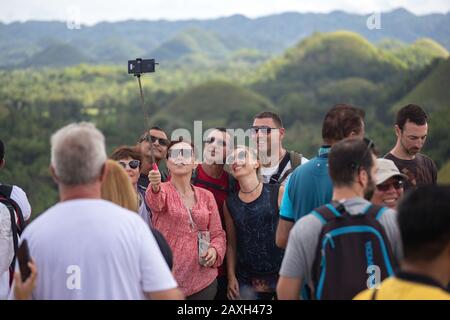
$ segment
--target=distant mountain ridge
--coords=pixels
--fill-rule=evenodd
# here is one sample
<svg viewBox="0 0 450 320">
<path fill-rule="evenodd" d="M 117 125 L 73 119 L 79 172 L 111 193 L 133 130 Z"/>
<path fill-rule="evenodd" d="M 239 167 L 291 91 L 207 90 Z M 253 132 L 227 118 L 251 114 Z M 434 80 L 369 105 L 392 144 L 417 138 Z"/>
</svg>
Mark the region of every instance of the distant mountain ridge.
<svg viewBox="0 0 450 320">
<path fill-rule="evenodd" d="M 208 20 L 160 21 L 144 21 L 102 22 L 92 26 L 82 26 L 80 30 L 69 30 L 64 22 L 49 21 L 45 22 L 31 21 L 23 23 L 16 22 L 8 24 L 0 23 L 0 67 L 11 66 L 33 65 L 32 55 L 49 51 L 55 51 L 51 47 L 63 44 L 77 48 L 78 52 L 77 56 L 86 62 L 103 63 L 121 63 L 128 59 L 149 54 L 165 55 L 159 59 L 175 60 L 200 51 L 206 57 L 211 58 L 223 57 L 243 49 L 254 49 L 266 54 L 278 54 L 315 32 L 327 32 L 339 30 L 347 30 L 355 32 L 374 43 L 386 38 L 394 39 L 406 43 L 411 43 L 421 38 L 429 38 L 450 50 L 450 13 L 416 16 L 403 8 L 381 14 L 381 29 L 370 30 L 367 26 L 368 15 L 359 15 L 336 11 L 327 14 L 301 13 L 290 12 L 253 19 L 240 15 Z M 38 65 L 60 65 L 68 62 L 63 59 L 59 62 L 54 60 L 40 61 Z"/>
</svg>

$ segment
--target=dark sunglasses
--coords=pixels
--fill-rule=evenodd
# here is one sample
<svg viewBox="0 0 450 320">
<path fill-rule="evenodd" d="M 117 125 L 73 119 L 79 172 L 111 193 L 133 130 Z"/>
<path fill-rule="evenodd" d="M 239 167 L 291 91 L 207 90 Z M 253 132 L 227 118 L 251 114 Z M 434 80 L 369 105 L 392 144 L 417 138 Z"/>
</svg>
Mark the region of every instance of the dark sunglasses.
<svg viewBox="0 0 450 320">
<path fill-rule="evenodd" d="M 170 143 L 170 141 L 166 139 L 162 138 L 154 137 L 156 136 L 147 135 L 141 139 L 140 142 L 145 141 L 149 142 L 154 143 L 157 141 L 162 146 L 163 146 L 167 147 Z"/>
<path fill-rule="evenodd" d="M 247 152 L 244 150 L 242 150 L 237 153 L 233 155 L 233 154 L 228 157 L 227 162 L 228 164 L 232 164 L 233 163 L 237 160 L 237 161 L 242 162 L 246 160 Z"/>
<path fill-rule="evenodd" d="M 215 137 L 211 137 L 206 140 L 205 141 L 206 144 L 213 144 L 215 141 L 218 145 L 222 146 L 225 146 L 226 144 L 226 142 L 225 141 L 221 139 L 216 139 Z"/>
<path fill-rule="evenodd" d="M 279 129 L 280 128 L 274 128 L 266 126 L 254 126 L 250 128 L 250 133 L 254 135 L 259 133 L 258 132 L 260 131 L 265 134 L 271 134 L 271 131 Z"/>
<path fill-rule="evenodd" d="M 140 165 L 140 161 L 138 160 L 132 160 L 128 162 L 120 161 L 117 162 L 122 166 L 122 167 L 126 169 L 127 165 L 132 169 L 135 169 L 139 167 Z"/>
<path fill-rule="evenodd" d="M 180 155 L 185 159 L 191 159 L 193 155 L 193 150 L 191 149 L 170 149 L 168 153 L 169 158 L 176 158 L 180 156 Z"/>
<path fill-rule="evenodd" d="M 377 189 L 381 192 L 385 192 L 389 190 L 392 185 L 396 190 L 403 188 L 404 184 L 403 180 L 395 180 L 397 181 L 387 184 L 383 184 L 377 185 Z"/>
</svg>

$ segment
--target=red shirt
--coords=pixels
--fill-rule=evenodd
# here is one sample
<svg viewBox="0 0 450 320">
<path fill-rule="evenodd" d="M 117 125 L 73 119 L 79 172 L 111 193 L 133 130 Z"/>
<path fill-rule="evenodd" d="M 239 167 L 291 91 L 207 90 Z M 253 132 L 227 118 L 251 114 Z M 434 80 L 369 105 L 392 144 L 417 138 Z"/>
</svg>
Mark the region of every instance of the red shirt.
<svg viewBox="0 0 450 320">
<path fill-rule="evenodd" d="M 223 229 L 225 229 L 224 217 L 223 210 L 223 206 L 229 192 L 225 191 L 219 190 L 210 186 L 204 185 L 199 181 L 193 184 L 198 187 L 203 188 L 211 192 L 213 195 L 218 207 Z M 199 180 L 206 181 L 206 182 L 221 186 L 226 190 L 228 190 L 229 180 L 229 174 L 224 170 L 219 178 L 214 178 L 207 175 L 202 166 L 203 165 L 198 165 L 197 170 L 198 173 L 197 178 Z M 226 273 L 226 267 L 223 263 L 219 268 L 218 272 L 220 277 Z"/>
</svg>

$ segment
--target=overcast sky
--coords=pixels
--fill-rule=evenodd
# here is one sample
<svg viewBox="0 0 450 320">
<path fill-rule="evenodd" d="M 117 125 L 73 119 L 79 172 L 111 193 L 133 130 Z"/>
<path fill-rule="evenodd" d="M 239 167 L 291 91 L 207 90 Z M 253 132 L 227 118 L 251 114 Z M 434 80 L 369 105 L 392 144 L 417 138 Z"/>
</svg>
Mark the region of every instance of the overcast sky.
<svg viewBox="0 0 450 320">
<path fill-rule="evenodd" d="M 221 17 L 236 14 L 242 14 L 249 17 L 256 17 L 289 11 L 306 12 L 319 12 L 324 13 L 336 10 L 341 10 L 354 13 L 362 13 L 366 14 L 376 12 L 388 11 L 399 7 L 403 7 L 416 14 L 439 13 L 445 13 L 450 11 L 450 0 L 0 0 L 0 21 L 5 22 L 33 20 L 57 20 L 66 21 L 79 13 L 79 21 L 86 24 L 92 24 L 102 21 L 117 21 L 131 19 L 143 19 L 154 20 L 163 19 L 174 20 L 195 18 L 200 19 Z"/>
</svg>

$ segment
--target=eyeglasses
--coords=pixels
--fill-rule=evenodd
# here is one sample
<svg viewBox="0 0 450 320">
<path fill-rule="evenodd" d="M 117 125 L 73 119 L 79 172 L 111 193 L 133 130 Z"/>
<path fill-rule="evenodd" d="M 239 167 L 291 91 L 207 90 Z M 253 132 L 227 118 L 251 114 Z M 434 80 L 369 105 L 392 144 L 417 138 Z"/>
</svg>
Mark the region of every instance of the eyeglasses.
<svg viewBox="0 0 450 320">
<path fill-rule="evenodd" d="M 359 171 L 362 162 L 366 157 L 375 147 L 374 141 L 368 138 L 365 138 L 363 139 L 367 146 L 363 155 L 359 160 L 358 162 L 352 162 L 352 167 Z"/>
<path fill-rule="evenodd" d="M 206 140 L 205 141 L 206 144 L 212 144 L 216 142 L 219 146 L 225 146 L 226 144 L 226 142 L 224 140 L 215 138 L 216 137 L 211 137 Z"/>
<path fill-rule="evenodd" d="M 266 126 L 254 126 L 250 128 L 250 132 L 252 135 L 256 135 L 260 130 L 263 134 L 267 134 L 267 135 L 271 134 L 272 129 L 273 130 L 277 130 L 280 128 L 274 128 Z"/>
<path fill-rule="evenodd" d="M 193 150 L 191 149 L 180 149 L 176 148 L 178 149 L 170 149 L 168 153 L 169 158 L 176 158 L 180 156 L 180 155 L 185 159 L 191 159 L 193 155 Z"/>
<path fill-rule="evenodd" d="M 122 167 L 126 169 L 127 165 L 132 169 L 135 169 L 139 167 L 140 165 L 140 161 L 138 160 L 132 160 L 128 162 L 120 161 L 117 162 L 122 166 Z"/>
<path fill-rule="evenodd" d="M 139 140 L 141 141 L 139 142 L 145 141 L 149 142 L 154 143 L 157 141 L 162 146 L 163 146 L 167 147 L 170 143 L 170 141 L 166 139 L 162 138 L 159 138 L 151 135 L 147 135 Z"/>
<path fill-rule="evenodd" d="M 385 192 L 389 190 L 391 187 L 392 186 L 397 190 L 403 188 L 404 184 L 403 180 L 399 179 L 400 180 L 397 180 L 388 184 L 383 184 L 377 185 L 377 189 L 381 192 Z"/>
<path fill-rule="evenodd" d="M 244 150 L 242 150 L 238 152 L 238 153 L 230 155 L 227 160 L 227 163 L 230 164 L 234 163 L 236 160 L 240 162 L 244 162 L 246 160 L 247 152 Z"/>
</svg>

